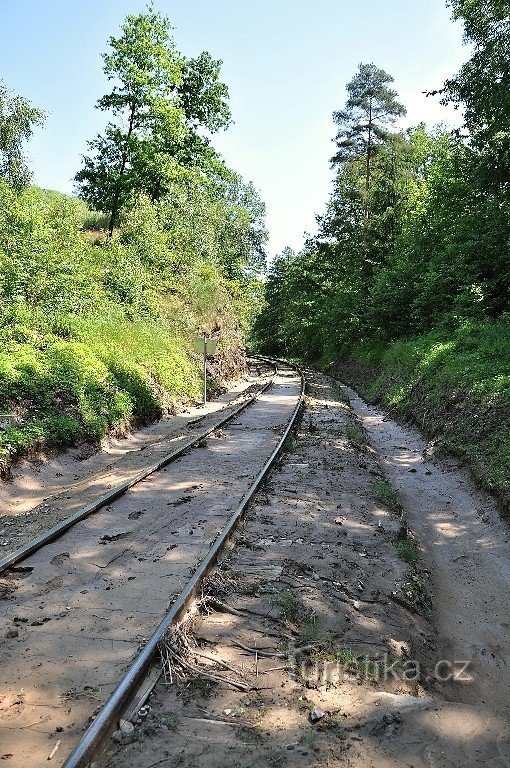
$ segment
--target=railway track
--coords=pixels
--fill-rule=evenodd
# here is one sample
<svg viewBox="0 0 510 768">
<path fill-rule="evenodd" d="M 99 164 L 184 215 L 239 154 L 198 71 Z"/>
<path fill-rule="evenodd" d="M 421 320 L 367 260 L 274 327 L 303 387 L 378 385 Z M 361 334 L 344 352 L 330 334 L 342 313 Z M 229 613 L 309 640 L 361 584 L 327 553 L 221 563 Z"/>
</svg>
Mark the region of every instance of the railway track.
<svg viewBox="0 0 510 768">
<path fill-rule="evenodd" d="M 169 625 L 180 618 L 212 566 L 282 448 L 303 400 L 304 380 L 300 371 L 284 363 L 277 363 L 272 379 L 257 393 L 221 419 L 110 492 L 0 562 L 9 588 L 0 608 L 0 625 L 6 638 L 2 652 L 0 715 L 0 756 L 8 768 L 34 768 L 51 758 L 53 765 L 80 768 L 89 764 L 143 683 L 151 667 L 159 641 Z"/>
</svg>

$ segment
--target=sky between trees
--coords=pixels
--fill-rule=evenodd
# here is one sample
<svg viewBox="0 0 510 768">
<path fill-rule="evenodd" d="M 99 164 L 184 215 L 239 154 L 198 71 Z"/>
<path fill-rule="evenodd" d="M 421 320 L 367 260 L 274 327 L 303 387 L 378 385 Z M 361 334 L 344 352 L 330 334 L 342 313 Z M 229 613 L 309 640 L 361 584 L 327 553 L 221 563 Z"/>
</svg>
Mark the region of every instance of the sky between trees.
<svg viewBox="0 0 510 768">
<path fill-rule="evenodd" d="M 256 184 L 267 204 L 271 254 L 288 245 L 300 248 L 304 230 L 314 231 L 316 213 L 322 211 L 330 189 L 331 174 L 328 168 L 335 128 L 330 115 L 345 102 L 345 86 L 361 61 L 374 61 L 393 75 L 398 96 L 408 110 L 404 125 L 455 119 L 454 113 L 422 95 L 424 90 L 438 87 L 469 55 L 462 45 L 460 27 L 452 23 L 443 0 L 388 0 L 384 4 L 366 0 L 355 3 L 335 0 L 282 0 L 240 4 L 232 0 L 220 0 L 212 4 L 182 0 L 158 0 L 157 9 L 171 17 L 178 46 L 192 57 L 204 49 L 223 60 L 222 77 L 229 87 L 234 126 L 213 141 L 229 163 Z M 108 35 L 116 32 L 126 14 L 143 10 L 145 3 L 140 0 L 120 0 L 113 4 L 92 0 L 88 3 L 53 0 L 43 5 L 37 0 L 27 0 L 1 8 L 4 43 L 0 50 L 0 71 L 10 89 L 24 95 L 49 115 L 44 129 L 37 132 L 28 150 L 37 184 L 67 192 L 72 191 L 72 178 L 86 149 L 86 141 L 103 127 L 104 117 L 94 109 L 94 103 L 106 91 L 101 58 Z"/>
</svg>

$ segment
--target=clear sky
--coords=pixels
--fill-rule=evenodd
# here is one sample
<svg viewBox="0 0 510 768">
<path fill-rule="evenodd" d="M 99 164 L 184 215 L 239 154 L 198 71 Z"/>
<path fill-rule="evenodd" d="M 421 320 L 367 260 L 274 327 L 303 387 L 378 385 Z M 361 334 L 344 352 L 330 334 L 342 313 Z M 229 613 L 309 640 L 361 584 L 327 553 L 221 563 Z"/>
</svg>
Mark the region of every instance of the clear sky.
<svg viewBox="0 0 510 768">
<path fill-rule="evenodd" d="M 329 167 L 334 131 L 330 113 L 345 102 L 345 87 L 360 62 L 373 62 L 395 76 L 395 86 L 409 113 L 403 125 L 452 121 L 457 117 L 421 92 L 440 86 L 445 77 L 456 71 L 468 55 L 461 41 L 461 28 L 453 23 L 443 0 L 156 0 L 155 7 L 172 19 L 177 46 L 186 55 L 194 55 L 205 49 L 223 61 L 223 79 L 229 85 L 234 124 L 226 133 L 216 136 L 214 143 L 231 166 L 256 184 L 267 206 L 271 255 L 288 245 L 298 249 L 302 244 L 304 231 L 314 231 L 316 213 L 321 212 L 328 197 L 331 178 Z M 108 90 L 100 56 L 110 35 L 116 35 L 125 15 L 145 8 L 145 0 L 0 0 L 0 74 L 9 88 L 25 96 L 48 114 L 44 130 L 38 130 L 27 149 L 37 185 L 69 192 L 87 142 L 104 125 L 104 115 L 94 109 L 95 101 Z"/>
</svg>

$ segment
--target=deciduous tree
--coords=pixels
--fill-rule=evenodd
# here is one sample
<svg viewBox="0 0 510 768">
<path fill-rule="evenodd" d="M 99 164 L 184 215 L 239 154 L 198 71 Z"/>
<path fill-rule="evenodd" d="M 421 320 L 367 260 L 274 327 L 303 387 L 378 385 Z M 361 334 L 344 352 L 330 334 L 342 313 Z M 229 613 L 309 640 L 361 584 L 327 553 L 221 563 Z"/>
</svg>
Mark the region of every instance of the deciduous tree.
<svg viewBox="0 0 510 768">
<path fill-rule="evenodd" d="M 447 80 L 442 91 L 443 103 L 451 103 L 464 109 L 464 118 L 471 144 L 481 155 L 481 168 L 485 167 L 485 182 L 487 187 L 496 184 L 509 192 L 510 180 L 510 129 L 509 125 L 510 103 L 510 9 L 507 0 L 449 0 L 455 17 L 463 21 L 465 41 L 472 46 L 471 56 L 454 77 Z"/>
<path fill-rule="evenodd" d="M 110 113 L 112 117 L 103 134 L 89 142 L 90 155 L 84 157 L 83 166 L 75 177 L 81 197 L 94 208 L 109 214 L 109 233 L 113 232 L 123 206 L 143 191 L 154 201 L 166 194 L 170 181 L 175 175 L 175 164 L 193 165 L 197 163 L 197 156 L 208 157 L 209 147 L 207 138 L 197 132 L 201 129 L 212 132 L 228 125 L 230 114 L 227 102 L 228 90 L 219 79 L 221 62 L 213 60 L 206 51 L 194 59 L 187 59 L 178 51 L 172 38 L 169 20 L 150 8 L 144 13 L 126 16 L 121 36 L 109 38 L 110 51 L 103 56 L 105 74 L 113 84 L 112 91 L 98 101 L 97 108 Z"/>
<path fill-rule="evenodd" d="M 9 185 L 18 191 L 29 182 L 31 175 L 26 163 L 23 151 L 23 144 L 32 134 L 34 127 L 44 124 L 44 113 L 31 105 L 29 101 L 18 95 L 10 93 L 4 83 L 0 79 L 0 177 L 7 181 Z"/>
</svg>

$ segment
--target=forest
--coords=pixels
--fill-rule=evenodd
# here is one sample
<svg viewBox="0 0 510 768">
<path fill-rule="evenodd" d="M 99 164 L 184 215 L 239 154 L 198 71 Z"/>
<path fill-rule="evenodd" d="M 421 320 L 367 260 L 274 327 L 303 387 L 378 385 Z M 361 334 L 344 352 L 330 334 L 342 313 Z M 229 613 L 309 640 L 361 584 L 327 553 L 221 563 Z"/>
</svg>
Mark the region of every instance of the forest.
<svg viewBox="0 0 510 768">
<path fill-rule="evenodd" d="M 428 96 L 453 105 L 463 113 L 463 128 L 453 131 L 440 126 L 428 131 L 422 124 L 398 131 L 394 124 L 407 113 L 392 85 L 392 76 L 372 63 L 362 64 L 347 85 L 348 101 L 332 115 L 337 131 L 331 164 L 335 175 L 327 209 L 317 217 L 318 236 L 309 237 L 301 253 L 286 249 L 271 263 L 265 289 L 265 307 L 254 323 L 258 346 L 267 353 L 288 356 L 332 372 L 355 386 L 364 396 L 411 420 L 438 441 L 438 447 L 452 450 L 468 461 L 475 474 L 509 506 L 510 500 L 510 453 L 509 426 L 510 382 L 510 150 L 508 72 L 510 33 L 507 3 L 498 1 L 450 0 L 454 18 L 463 21 L 465 39 L 472 53 L 459 72 Z"/>
<path fill-rule="evenodd" d="M 96 441 L 112 430 L 121 431 L 149 421 L 200 394 L 200 368 L 193 354 L 192 340 L 198 331 L 219 335 L 221 354 L 210 375 L 227 380 L 243 367 L 243 337 L 259 300 L 260 286 L 255 278 L 265 260 L 264 206 L 254 187 L 227 166 L 212 145 L 210 136 L 229 125 L 228 89 L 221 79 L 221 64 L 205 52 L 191 60 L 177 50 L 169 20 L 152 9 L 127 17 L 119 35 L 111 38 L 103 58 L 106 80 L 112 87 L 95 106 L 110 117 L 104 132 L 89 141 L 89 151 L 75 175 L 77 198 L 33 187 L 22 144 L 45 119 L 41 111 L 0 83 L 0 410 L 16 415 L 16 425 L 0 434 L 0 466 L 5 473 L 14 458 L 38 447 L 66 446 L 80 439 Z"/>
<path fill-rule="evenodd" d="M 405 125 L 406 108 L 393 86 L 393 76 L 373 63 L 361 63 L 346 86 L 348 99 L 332 114 L 336 133 L 331 159 L 332 189 L 326 209 L 317 216 L 317 229 L 298 254 L 287 248 L 266 265 L 265 207 L 255 186 L 229 167 L 213 146 L 214 135 L 231 124 L 228 88 L 221 78 L 221 63 L 205 51 L 191 59 L 178 50 L 169 20 L 153 9 L 127 16 L 118 35 L 110 37 L 102 60 L 107 90 L 95 106 L 108 120 L 103 131 L 91 139 L 75 178 L 75 197 L 35 187 L 23 153 L 25 142 L 45 118 L 41 110 L 0 84 L 0 337 L 0 409 L 16 415 L 16 424 L 0 434 L 0 467 L 5 473 L 14 458 L 40 446 L 66 446 L 80 439 L 96 441 L 110 431 L 125 431 L 198 396 L 201 370 L 191 348 L 194 334 L 205 332 L 219 336 L 221 353 L 208 369 L 213 389 L 243 369 L 245 348 L 294 360 L 325 370 L 354 385 L 365 397 L 409 418 L 444 447 L 464 457 L 482 481 L 509 504 L 510 300 L 510 152 L 508 72 L 510 37 L 507 3 L 500 1 L 450 0 L 453 17 L 463 23 L 467 60 L 458 73 L 427 97 L 455 107 L 464 118 L 461 129 Z"/>
</svg>

